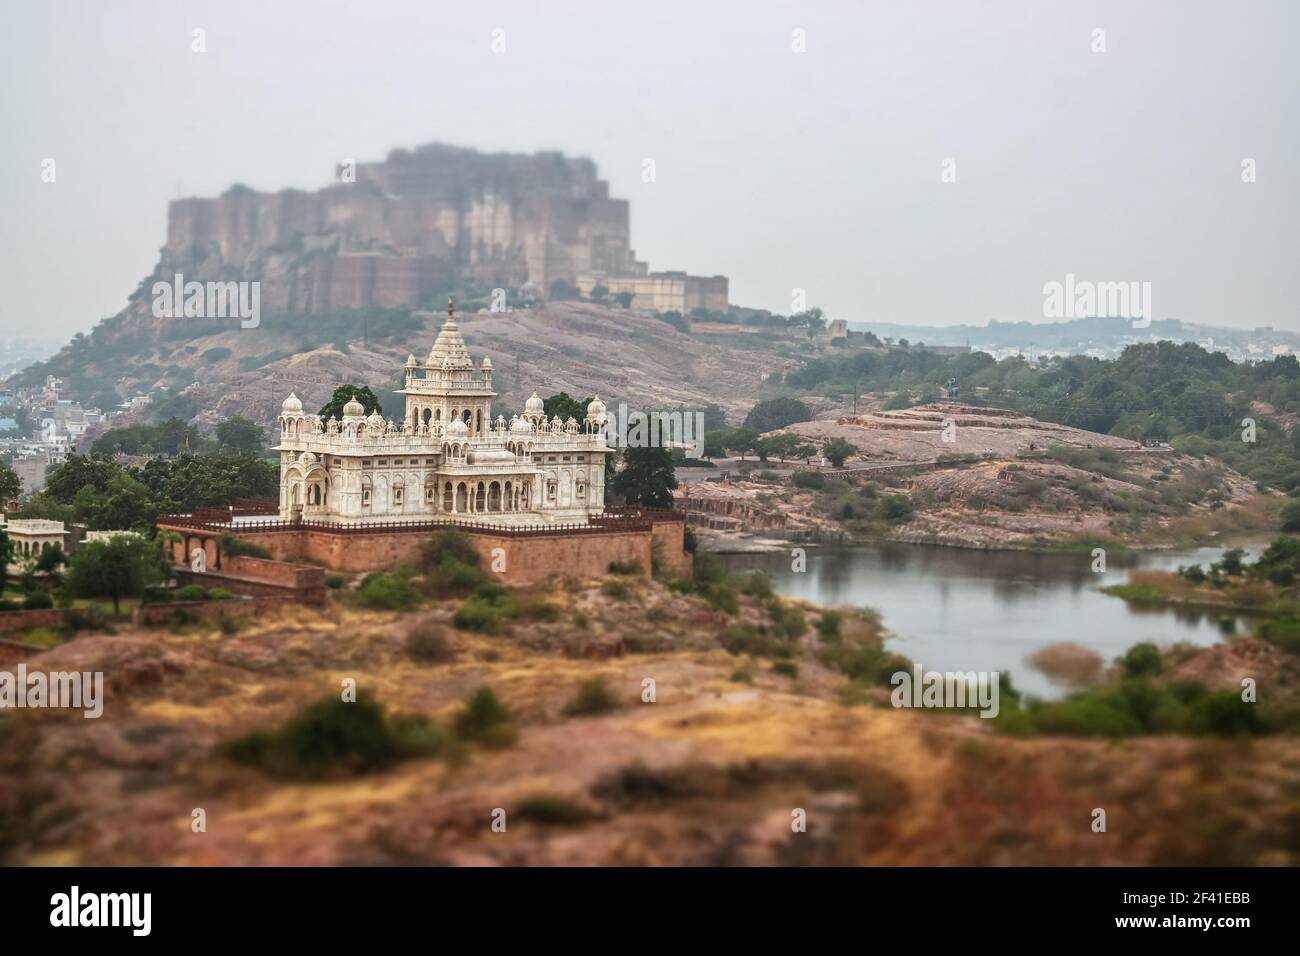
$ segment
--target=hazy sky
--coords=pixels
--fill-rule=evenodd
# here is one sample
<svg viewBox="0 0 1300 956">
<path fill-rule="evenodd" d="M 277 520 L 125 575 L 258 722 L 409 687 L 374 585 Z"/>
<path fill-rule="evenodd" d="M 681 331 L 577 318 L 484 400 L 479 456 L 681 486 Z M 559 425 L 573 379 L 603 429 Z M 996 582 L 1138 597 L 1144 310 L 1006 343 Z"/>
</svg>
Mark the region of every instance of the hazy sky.
<svg viewBox="0 0 1300 956">
<path fill-rule="evenodd" d="M 179 194 L 214 196 L 236 181 L 264 190 L 325 185 L 339 159 L 379 160 L 392 148 L 438 141 L 490 150 L 556 149 L 594 159 L 614 195 L 631 200 L 633 246 L 652 268 L 730 275 L 733 302 L 789 312 L 794 287 L 833 317 L 926 324 L 1043 319 L 1043 284 L 1065 278 L 1150 281 L 1155 317 L 1218 324 L 1300 329 L 1295 277 L 1300 271 L 1300 2 L 1251 0 L 1104 2 L 733 2 L 452 2 L 424 0 L 150 2 L 5 0 L 0 41 L 0 334 L 69 335 L 116 311 L 154 265 L 165 238 L 166 202 Z M 1257 183 L 1242 183 L 1242 159 L 1257 163 Z M 191 52 L 194 28 L 205 29 L 207 53 Z M 657 182 L 641 182 L 645 157 L 656 162 Z M 40 180 L 45 158 L 56 160 L 56 182 Z M 946 158 L 955 159 L 956 183 L 940 181 Z M 505 53 L 492 52 L 492 30 L 504 29 Z M 806 53 L 792 51 L 795 29 L 806 31 Z M 1105 53 L 1092 53 L 1095 28 L 1105 30 Z"/>
</svg>

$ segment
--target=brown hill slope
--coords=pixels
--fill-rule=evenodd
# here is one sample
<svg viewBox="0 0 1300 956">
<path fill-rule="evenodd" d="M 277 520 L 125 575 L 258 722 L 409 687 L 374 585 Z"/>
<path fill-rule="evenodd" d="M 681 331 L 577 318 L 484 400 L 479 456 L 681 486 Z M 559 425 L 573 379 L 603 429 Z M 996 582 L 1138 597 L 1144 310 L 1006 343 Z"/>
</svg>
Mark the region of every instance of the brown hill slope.
<svg viewBox="0 0 1300 956">
<path fill-rule="evenodd" d="M 444 315 L 418 312 L 335 318 L 329 332 L 300 318 L 265 317 L 258 329 L 196 327 L 194 336 L 177 340 L 155 326 L 151 316 L 121 317 L 109 350 L 89 349 L 77 372 L 86 380 L 109 379 L 123 395 L 164 386 L 184 390 L 199 405 L 197 420 L 207 424 L 236 413 L 269 425 L 291 389 L 311 408 L 323 404 L 338 383 L 370 384 L 378 392 L 399 387 L 403 364 L 410 353 L 423 363 Z M 798 361 L 763 350 L 740 350 L 692 338 L 646 313 L 579 302 L 553 302 L 533 309 L 502 313 L 482 312 L 459 315 L 461 327 L 475 360 L 491 356 L 501 411 L 518 410 L 534 389 L 544 395 L 565 391 L 579 398 L 594 394 L 638 408 L 674 403 L 716 403 L 739 415 L 752 404 L 759 385 L 773 370 L 794 368 Z M 401 408 L 385 406 L 391 418 Z"/>
</svg>

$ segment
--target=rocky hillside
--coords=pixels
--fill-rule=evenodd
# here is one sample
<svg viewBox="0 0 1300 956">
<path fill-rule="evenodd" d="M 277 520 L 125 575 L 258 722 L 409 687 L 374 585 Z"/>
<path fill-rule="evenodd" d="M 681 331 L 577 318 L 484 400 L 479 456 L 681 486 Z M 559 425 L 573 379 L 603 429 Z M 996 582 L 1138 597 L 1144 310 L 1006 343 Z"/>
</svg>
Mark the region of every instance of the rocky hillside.
<svg viewBox="0 0 1300 956">
<path fill-rule="evenodd" d="M 321 406 L 338 384 L 348 382 L 373 386 L 390 416 L 401 411 L 400 396 L 383 395 L 398 387 L 408 353 L 423 362 L 446 314 L 438 312 L 367 310 L 330 316 L 266 317 L 257 329 L 240 329 L 237 323 L 207 324 L 196 320 L 164 319 L 128 312 L 106 321 L 90 336 L 79 336 L 52 360 L 32 367 L 24 376 L 38 382 L 48 373 L 63 377 L 81 400 L 103 404 L 136 394 L 183 395 L 182 413 L 191 411 L 202 425 L 236 414 L 270 425 L 291 390 L 310 408 Z M 556 302 L 518 311 L 457 313 L 475 361 L 491 356 L 500 411 L 518 410 L 534 389 L 546 395 L 565 390 L 579 398 L 597 393 L 607 401 L 641 408 L 668 403 L 717 403 L 742 418 L 763 379 L 776 370 L 792 369 L 799 361 L 764 350 L 742 350 L 693 338 L 646 313 L 582 302 Z M 146 421 L 160 407 L 155 404 L 114 420 L 115 428 L 133 417 Z"/>
</svg>

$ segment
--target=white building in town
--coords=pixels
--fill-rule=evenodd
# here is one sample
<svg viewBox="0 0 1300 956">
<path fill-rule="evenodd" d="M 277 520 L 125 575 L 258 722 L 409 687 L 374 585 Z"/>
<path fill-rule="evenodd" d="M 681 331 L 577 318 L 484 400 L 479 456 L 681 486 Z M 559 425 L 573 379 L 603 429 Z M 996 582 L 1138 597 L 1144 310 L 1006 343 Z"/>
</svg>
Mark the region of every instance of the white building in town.
<svg viewBox="0 0 1300 956">
<path fill-rule="evenodd" d="M 7 534 L 12 545 L 11 559 L 7 570 L 11 573 L 21 573 L 44 552 L 56 547 L 66 551 L 66 529 L 62 521 L 43 519 L 8 519 L 0 514 L 0 529 Z"/>
<path fill-rule="evenodd" d="M 344 523 L 403 520 L 462 520 L 516 526 L 583 522 L 603 512 L 606 408 L 598 397 L 589 404 L 584 421 L 546 419 L 542 400 L 534 391 L 521 415 L 492 417 L 492 364 L 486 356 L 475 370 L 449 300 L 448 315 L 422 368 L 412 354 L 405 364 L 403 420 L 386 420 L 377 412 L 367 416 L 356 399 L 344 406 L 342 420 L 309 415 L 293 393 L 284 401 L 279 419 L 281 468 L 279 512 L 281 519 Z"/>
</svg>

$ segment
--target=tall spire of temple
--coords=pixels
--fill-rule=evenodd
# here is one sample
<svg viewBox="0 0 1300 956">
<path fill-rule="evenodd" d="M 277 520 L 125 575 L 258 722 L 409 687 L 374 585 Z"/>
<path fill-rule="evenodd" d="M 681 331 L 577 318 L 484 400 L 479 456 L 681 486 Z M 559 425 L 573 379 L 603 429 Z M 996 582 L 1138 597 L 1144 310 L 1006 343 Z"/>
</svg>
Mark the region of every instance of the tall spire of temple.
<svg viewBox="0 0 1300 956">
<path fill-rule="evenodd" d="M 434 343 L 425 366 L 431 369 L 441 369 L 445 362 L 448 368 L 459 370 L 469 370 L 473 368 L 466 344 L 455 320 L 453 299 L 449 295 L 447 317 Z"/>
</svg>

